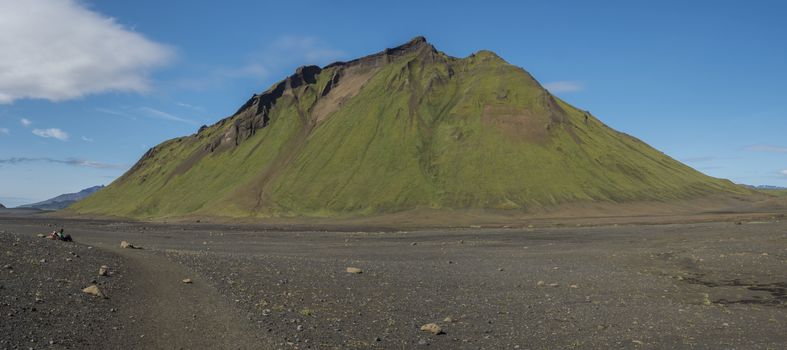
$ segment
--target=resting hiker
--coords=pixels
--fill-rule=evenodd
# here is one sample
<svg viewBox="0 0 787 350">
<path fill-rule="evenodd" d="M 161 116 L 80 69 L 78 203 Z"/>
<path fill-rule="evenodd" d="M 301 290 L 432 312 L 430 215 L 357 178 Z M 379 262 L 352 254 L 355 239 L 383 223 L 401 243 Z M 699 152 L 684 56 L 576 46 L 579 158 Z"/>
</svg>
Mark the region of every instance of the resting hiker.
<svg viewBox="0 0 787 350">
<path fill-rule="evenodd" d="M 49 238 L 54 240 L 58 240 L 70 242 L 72 241 L 70 234 L 64 234 L 64 230 L 65 229 L 61 228 L 58 230 L 56 230 L 51 233 L 50 232 Z"/>
</svg>

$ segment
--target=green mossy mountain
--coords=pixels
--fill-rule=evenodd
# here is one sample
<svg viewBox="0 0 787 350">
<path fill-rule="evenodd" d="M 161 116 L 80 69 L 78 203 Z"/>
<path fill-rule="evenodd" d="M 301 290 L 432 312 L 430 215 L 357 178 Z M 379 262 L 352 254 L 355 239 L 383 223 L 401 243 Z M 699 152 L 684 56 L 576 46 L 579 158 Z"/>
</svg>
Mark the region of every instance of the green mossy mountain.
<svg viewBox="0 0 787 350">
<path fill-rule="evenodd" d="M 149 150 L 129 171 L 106 188 L 69 208 L 74 213 L 122 216 L 147 219 L 196 215 L 239 217 L 364 215 L 420 208 L 443 209 L 542 209 L 569 202 L 666 201 L 749 191 L 724 180 L 709 177 L 629 136 L 611 129 L 589 113 L 569 105 L 549 93 L 524 69 L 509 64 L 490 51 L 481 51 L 465 58 L 455 58 L 438 51 L 421 36 L 399 47 L 351 61 L 299 68 L 295 74 L 254 96 L 233 115 L 190 136 L 169 140 Z"/>
</svg>

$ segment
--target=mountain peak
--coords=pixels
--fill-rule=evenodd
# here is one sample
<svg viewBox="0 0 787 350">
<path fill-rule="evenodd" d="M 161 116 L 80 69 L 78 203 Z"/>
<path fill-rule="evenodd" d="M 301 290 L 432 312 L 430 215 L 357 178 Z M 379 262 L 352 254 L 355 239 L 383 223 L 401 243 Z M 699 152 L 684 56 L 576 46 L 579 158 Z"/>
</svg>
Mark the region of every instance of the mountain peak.
<svg viewBox="0 0 787 350">
<path fill-rule="evenodd" d="M 413 38 L 407 42 L 401 45 L 391 48 L 385 50 L 384 53 L 388 54 L 399 53 L 405 53 L 414 52 L 419 50 L 423 48 L 427 48 L 433 51 L 437 50 L 429 43 L 425 37 L 421 36 L 418 36 Z"/>
<path fill-rule="evenodd" d="M 417 36 L 413 38 L 405 44 L 404 45 L 416 46 L 421 45 L 427 45 L 428 43 L 427 39 L 423 36 Z"/>
</svg>

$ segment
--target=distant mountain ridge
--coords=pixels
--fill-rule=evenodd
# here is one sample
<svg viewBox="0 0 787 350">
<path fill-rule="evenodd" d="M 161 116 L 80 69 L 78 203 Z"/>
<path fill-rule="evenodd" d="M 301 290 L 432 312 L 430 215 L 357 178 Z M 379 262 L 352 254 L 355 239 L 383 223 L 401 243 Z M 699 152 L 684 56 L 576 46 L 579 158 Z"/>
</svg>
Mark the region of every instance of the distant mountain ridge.
<svg viewBox="0 0 787 350">
<path fill-rule="evenodd" d="M 84 189 L 79 192 L 63 194 L 47 200 L 35 203 L 19 206 L 19 208 L 31 208 L 45 210 L 59 210 L 64 209 L 72 204 L 84 199 L 105 187 L 104 185 L 100 185 Z"/>
<path fill-rule="evenodd" d="M 749 186 L 749 187 L 760 190 L 787 190 L 787 187 L 778 186 L 766 185 L 759 185 L 755 186 Z"/>
</svg>

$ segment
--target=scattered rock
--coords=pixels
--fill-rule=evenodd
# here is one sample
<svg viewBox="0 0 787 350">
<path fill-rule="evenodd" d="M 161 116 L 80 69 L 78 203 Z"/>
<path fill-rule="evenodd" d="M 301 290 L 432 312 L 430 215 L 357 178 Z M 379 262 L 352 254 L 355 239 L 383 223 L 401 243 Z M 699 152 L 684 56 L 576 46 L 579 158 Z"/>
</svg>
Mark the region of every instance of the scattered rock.
<svg viewBox="0 0 787 350">
<path fill-rule="evenodd" d="M 134 245 L 124 240 L 120 242 L 120 247 L 124 249 L 141 249 L 141 247 L 134 246 Z"/>
<path fill-rule="evenodd" d="M 346 270 L 347 273 L 360 274 L 364 271 L 363 270 L 359 268 L 353 267 L 347 267 Z"/>
<path fill-rule="evenodd" d="M 82 291 L 85 293 L 100 297 L 104 297 L 104 295 L 96 285 L 92 285 L 83 289 Z"/>
<path fill-rule="evenodd" d="M 546 282 L 542 281 L 538 281 L 536 285 L 539 287 L 557 287 L 561 284 L 557 283 L 551 283 L 547 284 Z"/>
<path fill-rule="evenodd" d="M 438 325 L 434 323 L 427 323 L 429 324 L 422 325 L 420 328 L 421 331 L 428 332 L 434 334 L 434 335 L 443 334 L 442 328 Z"/>
<path fill-rule="evenodd" d="M 46 238 L 46 235 L 44 234 L 37 234 L 37 237 L 40 238 Z"/>
<path fill-rule="evenodd" d="M 448 323 L 452 323 L 453 321 L 453 320 L 450 316 L 445 318 L 444 318 L 443 322 Z"/>
<path fill-rule="evenodd" d="M 412 241 L 411 246 L 416 246 L 417 244 L 417 242 L 413 242 Z"/>
<path fill-rule="evenodd" d="M 573 284 L 568 287 L 575 289 L 579 288 L 579 286 L 575 284 Z"/>
<path fill-rule="evenodd" d="M 108 274 L 108 266 L 104 265 L 102 265 L 99 270 L 98 275 L 101 276 L 107 276 Z"/>
<path fill-rule="evenodd" d="M 187 284 L 192 284 L 192 280 L 189 278 L 185 278 L 187 279 L 183 279 L 182 282 L 182 283 Z"/>
</svg>

